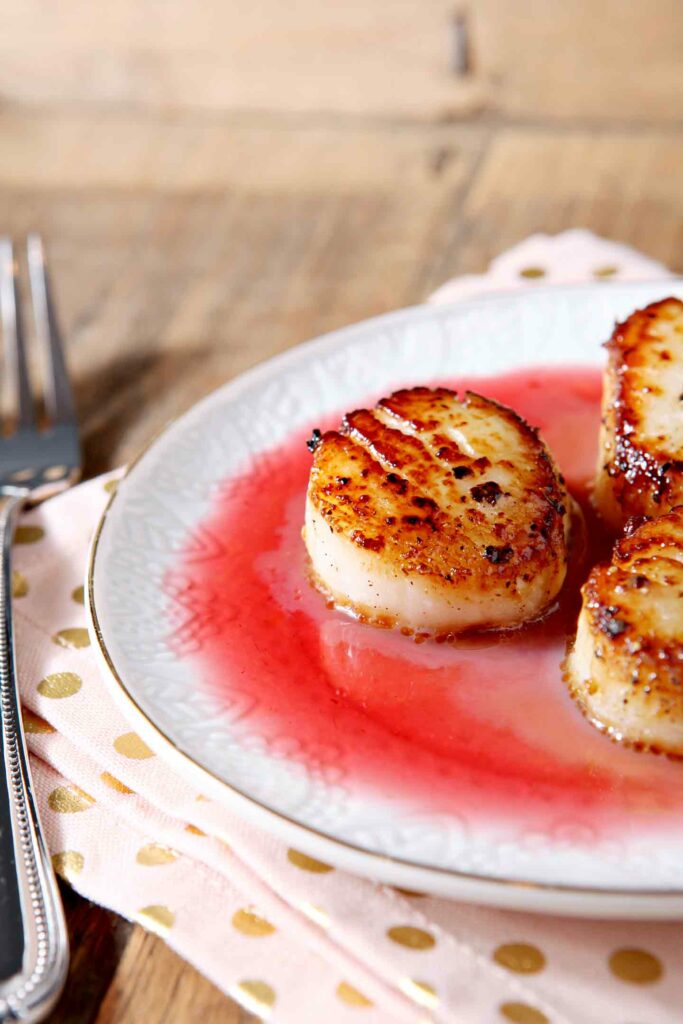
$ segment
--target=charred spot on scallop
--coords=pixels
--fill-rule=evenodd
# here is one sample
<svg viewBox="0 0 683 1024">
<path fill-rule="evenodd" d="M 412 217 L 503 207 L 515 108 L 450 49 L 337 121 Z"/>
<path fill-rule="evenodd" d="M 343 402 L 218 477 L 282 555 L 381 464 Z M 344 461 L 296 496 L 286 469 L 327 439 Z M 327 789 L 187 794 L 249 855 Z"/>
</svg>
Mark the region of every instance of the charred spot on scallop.
<svg viewBox="0 0 683 1024">
<path fill-rule="evenodd" d="M 683 361 L 683 301 L 670 297 L 635 312 L 623 324 L 618 324 L 607 346 L 609 355 L 604 381 L 599 463 L 595 486 L 595 502 L 602 517 L 615 529 L 621 529 L 631 516 L 658 515 L 683 502 L 683 407 L 681 403 L 681 365 Z"/>
<path fill-rule="evenodd" d="M 314 452 L 318 446 L 321 440 L 322 435 L 320 429 L 314 428 L 312 431 L 312 437 L 305 442 L 310 452 Z"/>
<path fill-rule="evenodd" d="M 588 718 L 603 730 L 642 749 L 646 748 L 683 756 L 683 505 L 654 520 L 644 519 L 615 545 L 611 563 L 595 566 L 583 588 L 583 599 L 576 640 L 567 662 L 569 686 Z"/>
<path fill-rule="evenodd" d="M 554 600 L 565 578 L 570 524 L 575 507 L 549 453 L 535 431 L 512 410 L 470 391 L 460 397 L 448 389 L 423 387 L 397 391 L 374 406 L 346 413 L 339 429 L 328 431 L 316 441 L 306 503 L 305 539 L 316 585 L 338 606 L 369 621 L 438 635 L 469 630 L 513 627 L 541 615 Z"/>
</svg>

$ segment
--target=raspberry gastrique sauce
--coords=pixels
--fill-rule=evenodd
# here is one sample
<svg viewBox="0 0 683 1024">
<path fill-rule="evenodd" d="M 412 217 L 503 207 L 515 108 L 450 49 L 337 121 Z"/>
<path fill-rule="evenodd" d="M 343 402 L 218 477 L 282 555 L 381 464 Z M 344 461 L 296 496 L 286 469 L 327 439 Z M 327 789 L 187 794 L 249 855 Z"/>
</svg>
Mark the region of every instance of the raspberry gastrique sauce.
<svg viewBox="0 0 683 1024">
<path fill-rule="evenodd" d="M 206 520 L 189 536 L 182 556 L 165 584 L 187 613 L 171 630 L 174 650 L 197 665 L 202 681 L 227 708 L 249 708 L 243 728 L 259 735 L 274 754 L 311 765 L 327 779 L 438 813 L 462 813 L 469 818 L 521 818 L 531 826 L 571 817 L 590 827 L 634 825 L 655 813 L 662 820 L 683 807 L 683 765 L 618 746 L 587 723 L 569 696 L 561 675 L 567 640 L 574 634 L 580 586 L 589 565 L 610 550 L 587 501 L 596 458 L 601 384 L 599 371 L 566 368 L 528 370 L 504 376 L 442 382 L 458 390 L 468 387 L 511 406 L 541 431 L 588 520 L 589 552 L 585 563 L 574 566 L 556 611 L 539 624 L 503 635 L 480 635 L 449 644 L 419 643 L 398 633 L 364 625 L 331 608 L 309 583 L 301 531 L 311 455 L 304 444 L 310 428 L 257 458 L 243 474 L 224 483 Z M 326 427 L 339 421 L 336 417 L 310 427 Z"/>
</svg>

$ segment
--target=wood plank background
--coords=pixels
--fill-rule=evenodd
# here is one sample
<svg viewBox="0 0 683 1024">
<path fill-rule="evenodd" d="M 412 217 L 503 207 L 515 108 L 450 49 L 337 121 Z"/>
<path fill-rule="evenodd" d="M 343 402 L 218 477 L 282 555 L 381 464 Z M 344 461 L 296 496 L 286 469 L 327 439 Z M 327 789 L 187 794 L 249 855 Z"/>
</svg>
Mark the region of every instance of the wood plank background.
<svg viewBox="0 0 683 1024">
<path fill-rule="evenodd" d="M 683 117 L 683 86 L 680 73 L 683 26 L 678 0 L 431 0 L 349 0 L 342 4 L 264 0 L 249 4 L 226 0 L 122 0 L 106 6 L 86 0 L 60 0 L 60 4 L 26 0 L 3 3 L 3 30 L 0 36 L 0 94 L 23 102 L 71 105 L 119 105 L 137 109 L 325 113 L 441 120 L 484 110 L 527 118 L 574 119 L 578 117 L 679 124 Z"/>
<path fill-rule="evenodd" d="M 81 0 L 23 0 L 21 5 L 0 0 L 0 231 L 20 235 L 37 228 L 47 239 L 83 425 L 88 475 L 127 461 L 162 425 L 229 377 L 294 343 L 363 317 L 418 302 L 452 274 L 483 271 L 494 255 L 532 232 L 583 226 L 636 247 L 683 271 L 683 71 L 683 7 L 674 0 L 478 0 L 457 9 L 446 0 L 366 0 L 337 6 L 304 0 L 297 4 L 120 0 L 106 8 Z M 61 1024 L 188 1024 L 198 1019 L 236 1024 L 251 1019 L 154 938 L 65 890 L 74 953 L 68 990 L 52 1020 Z"/>
</svg>

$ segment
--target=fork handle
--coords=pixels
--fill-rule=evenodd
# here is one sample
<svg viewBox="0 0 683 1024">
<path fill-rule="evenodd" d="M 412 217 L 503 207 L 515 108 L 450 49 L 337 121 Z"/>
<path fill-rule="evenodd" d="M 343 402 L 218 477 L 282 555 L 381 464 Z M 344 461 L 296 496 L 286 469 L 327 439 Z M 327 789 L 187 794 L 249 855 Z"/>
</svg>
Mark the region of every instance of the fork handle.
<svg viewBox="0 0 683 1024">
<path fill-rule="evenodd" d="M 10 1021 L 35 1022 L 44 1018 L 56 1001 L 63 987 L 68 965 L 68 939 L 57 885 L 40 825 L 30 775 L 26 744 L 22 726 L 13 637 L 11 548 L 15 522 L 25 500 L 24 493 L 0 495 L 0 890 L 0 1024 Z"/>
</svg>

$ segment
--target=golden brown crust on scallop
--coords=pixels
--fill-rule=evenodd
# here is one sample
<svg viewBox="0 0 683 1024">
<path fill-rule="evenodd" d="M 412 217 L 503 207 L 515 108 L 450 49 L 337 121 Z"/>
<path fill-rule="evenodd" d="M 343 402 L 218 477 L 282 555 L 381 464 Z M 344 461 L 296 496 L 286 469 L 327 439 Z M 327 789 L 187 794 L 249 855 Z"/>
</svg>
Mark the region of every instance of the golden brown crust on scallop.
<svg viewBox="0 0 683 1024">
<path fill-rule="evenodd" d="M 623 323 L 617 325 L 607 347 L 609 354 L 605 375 L 599 464 L 595 488 L 595 502 L 603 518 L 617 530 L 633 515 L 658 515 L 683 501 L 683 332 L 683 301 L 669 297 L 635 312 Z"/>
<path fill-rule="evenodd" d="M 616 544 L 611 563 L 595 566 L 583 588 L 583 603 L 575 646 L 568 659 L 569 685 L 589 719 L 616 737 L 644 747 L 679 755 L 683 753 L 683 507 L 678 507 L 655 520 L 645 520 Z"/>
<path fill-rule="evenodd" d="M 349 412 L 338 431 L 327 431 L 316 444 L 308 494 L 312 507 L 333 533 L 342 535 L 405 577 L 429 578 L 443 588 L 459 588 L 463 583 L 483 594 L 502 592 L 507 599 L 542 574 L 548 575 L 546 603 L 553 600 L 565 576 L 571 499 L 538 433 L 512 410 L 469 391 L 460 399 L 452 390 L 420 387 L 396 392 L 373 408 Z"/>
</svg>

